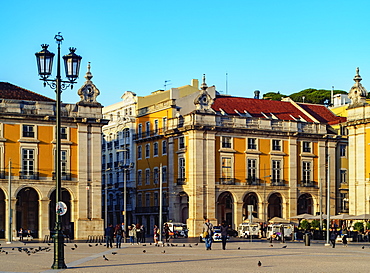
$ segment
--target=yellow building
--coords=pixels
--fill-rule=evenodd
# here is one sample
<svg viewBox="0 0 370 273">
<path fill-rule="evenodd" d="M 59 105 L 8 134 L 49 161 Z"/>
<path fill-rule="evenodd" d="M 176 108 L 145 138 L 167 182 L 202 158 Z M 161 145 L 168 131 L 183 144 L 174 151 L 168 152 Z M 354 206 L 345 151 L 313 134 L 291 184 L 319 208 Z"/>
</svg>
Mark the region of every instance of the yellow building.
<svg viewBox="0 0 370 273">
<path fill-rule="evenodd" d="M 54 229 L 55 221 L 55 177 L 54 173 L 55 133 L 55 101 L 30 91 L 2 81 L 0 87 L 0 203 L 0 230 L 5 230 L 5 234 L 0 234 L 7 237 L 10 215 L 12 220 L 12 236 L 17 238 L 17 232 L 21 227 L 25 230 L 29 230 L 33 237 L 43 239 Z M 69 233 L 72 238 L 83 239 L 90 235 L 102 235 L 103 226 L 101 215 L 101 127 L 108 122 L 102 119 L 101 106 L 95 99 L 99 92 L 91 80 L 92 76 L 89 71 L 86 76 L 87 82 L 78 90 L 81 101 L 76 104 L 62 104 L 62 130 L 61 134 L 62 164 L 62 200 L 68 206 L 66 215 L 61 217 L 64 232 Z M 11 204 L 11 215 L 7 213 Z M 11 188 L 9 193 L 9 181 Z"/>
<path fill-rule="evenodd" d="M 342 121 L 325 107 L 320 105 L 296 103 L 288 99 L 284 101 L 272 101 L 224 96 L 217 93 L 214 86 L 208 88 L 203 77 L 203 82 L 199 91 L 196 84 L 187 87 L 192 91 L 181 96 L 180 88 L 157 92 L 138 101 L 137 132 L 136 136 L 137 150 L 137 204 L 136 213 L 138 222 L 145 223 L 148 227 L 158 223 L 159 181 L 159 168 L 161 164 L 165 169 L 163 179 L 165 201 L 164 220 L 187 223 L 189 230 L 189 236 L 199 236 L 205 216 L 216 224 L 225 219 L 234 229 L 248 216 L 247 205 L 253 205 L 253 216 L 265 221 L 276 216 L 286 218 L 302 213 L 320 213 L 320 204 L 326 209 L 326 169 L 328 155 L 331 159 L 330 164 L 330 187 L 331 199 L 335 200 L 336 189 L 335 180 L 335 161 L 338 139 L 331 125 Z M 331 202 L 331 214 L 335 213 L 335 203 Z M 161 150 L 165 147 L 165 153 Z"/>
</svg>

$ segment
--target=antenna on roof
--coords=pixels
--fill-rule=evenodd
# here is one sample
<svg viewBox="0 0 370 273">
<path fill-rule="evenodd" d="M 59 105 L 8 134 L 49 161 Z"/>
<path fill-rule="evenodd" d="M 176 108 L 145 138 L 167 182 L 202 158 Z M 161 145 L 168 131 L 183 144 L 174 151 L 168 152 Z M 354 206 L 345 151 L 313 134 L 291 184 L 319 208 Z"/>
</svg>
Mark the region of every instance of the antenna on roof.
<svg viewBox="0 0 370 273">
<path fill-rule="evenodd" d="M 164 83 L 164 89 L 165 91 L 167 87 L 167 83 L 172 81 L 170 80 L 165 80 Z M 169 84 L 171 84 L 170 82 Z"/>
<path fill-rule="evenodd" d="M 226 83 L 226 96 L 228 93 L 228 74 L 226 71 L 226 80 L 225 78 L 226 82 L 225 85 Z"/>
<path fill-rule="evenodd" d="M 331 106 L 335 105 L 334 104 L 334 86 L 332 86 L 331 95 Z"/>
</svg>

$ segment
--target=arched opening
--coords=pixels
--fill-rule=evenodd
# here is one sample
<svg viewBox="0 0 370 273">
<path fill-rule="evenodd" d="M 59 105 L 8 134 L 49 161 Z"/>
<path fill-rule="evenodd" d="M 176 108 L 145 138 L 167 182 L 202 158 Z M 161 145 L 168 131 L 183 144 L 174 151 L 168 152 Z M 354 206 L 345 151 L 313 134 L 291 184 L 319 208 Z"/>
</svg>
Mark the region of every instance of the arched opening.
<svg viewBox="0 0 370 273">
<path fill-rule="evenodd" d="M 298 198 L 297 206 L 297 210 L 298 214 L 313 214 L 313 200 L 311 195 L 307 193 L 303 194 Z"/>
<path fill-rule="evenodd" d="M 5 238 L 5 219 L 6 215 L 5 214 L 6 207 L 5 200 L 5 195 L 3 191 L 3 190 L 0 189 L 0 238 Z"/>
<path fill-rule="evenodd" d="M 38 233 L 39 225 L 38 221 L 39 211 L 39 197 L 37 192 L 32 188 L 28 187 L 23 189 L 17 194 L 16 211 L 16 229 L 18 230 L 22 227 L 25 232 L 35 238 L 38 238 Z"/>
<path fill-rule="evenodd" d="M 189 216 L 189 197 L 186 192 L 181 192 L 178 194 L 179 198 L 179 203 L 180 217 L 180 221 L 183 223 L 187 223 L 187 220 Z"/>
<path fill-rule="evenodd" d="M 271 195 L 268 200 L 268 219 L 270 219 L 274 217 L 282 217 L 282 198 L 280 194 L 279 193 L 275 193 Z"/>
<path fill-rule="evenodd" d="M 224 192 L 219 196 L 217 204 L 217 217 L 219 224 L 223 221 L 225 221 L 227 225 L 229 225 L 233 226 L 233 198 L 230 192 Z"/>
<path fill-rule="evenodd" d="M 249 218 L 248 211 L 248 205 L 253 205 L 253 211 L 252 213 L 253 217 L 258 218 L 259 218 L 258 211 L 258 198 L 256 194 L 257 193 L 249 193 L 244 197 L 243 204 L 243 220 L 247 219 Z"/>
<path fill-rule="evenodd" d="M 61 201 L 65 203 L 67 207 L 67 211 L 66 214 L 60 217 L 61 221 L 61 227 L 64 234 L 70 236 L 70 238 L 74 239 L 74 224 L 71 220 L 71 209 L 72 211 L 71 202 L 71 196 L 69 192 L 69 191 L 62 187 L 61 192 Z M 50 198 L 49 209 L 49 228 L 52 232 L 53 231 L 55 227 L 56 215 L 56 194 L 55 189 L 51 194 Z"/>
</svg>

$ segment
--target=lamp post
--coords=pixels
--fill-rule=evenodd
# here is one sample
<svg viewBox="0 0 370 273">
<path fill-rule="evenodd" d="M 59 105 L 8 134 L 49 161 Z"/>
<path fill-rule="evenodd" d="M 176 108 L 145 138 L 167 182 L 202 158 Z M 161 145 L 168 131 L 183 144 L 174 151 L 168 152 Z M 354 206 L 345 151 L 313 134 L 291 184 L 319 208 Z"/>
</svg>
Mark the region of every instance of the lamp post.
<svg viewBox="0 0 370 273">
<path fill-rule="evenodd" d="M 70 54 L 63 56 L 65 67 L 65 71 L 68 81 L 64 81 L 61 79 L 60 48 L 63 38 L 59 32 L 54 38 L 58 46 L 57 61 L 57 74 L 55 79 L 47 79 L 52 73 L 53 58 L 55 54 L 48 51 L 48 45 L 44 44 L 42 46 L 43 50 L 35 54 L 37 60 L 38 72 L 40 79 L 44 81 L 44 87 L 48 84 L 56 93 L 56 128 L 55 132 L 56 142 L 55 164 L 56 180 L 56 206 L 61 200 L 61 124 L 61 93 L 71 85 L 71 90 L 78 77 L 80 64 L 82 57 L 75 54 L 75 48 L 70 48 Z M 62 269 L 67 267 L 64 261 L 64 238 L 61 229 L 61 215 L 56 211 L 55 232 L 54 237 L 54 262 L 52 266 L 53 269 Z"/>
</svg>

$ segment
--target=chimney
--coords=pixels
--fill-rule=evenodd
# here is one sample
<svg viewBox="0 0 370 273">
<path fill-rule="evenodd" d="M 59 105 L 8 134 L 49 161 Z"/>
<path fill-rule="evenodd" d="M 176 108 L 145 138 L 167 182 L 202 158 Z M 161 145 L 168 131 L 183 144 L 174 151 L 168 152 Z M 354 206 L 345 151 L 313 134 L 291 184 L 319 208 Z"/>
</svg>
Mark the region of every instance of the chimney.
<svg viewBox="0 0 370 273">
<path fill-rule="evenodd" d="M 254 93 L 254 99 L 259 99 L 260 91 L 259 90 L 255 90 Z"/>
<path fill-rule="evenodd" d="M 199 83 L 198 79 L 192 79 L 191 82 L 191 86 L 195 87 L 195 88 L 199 89 Z"/>
</svg>

